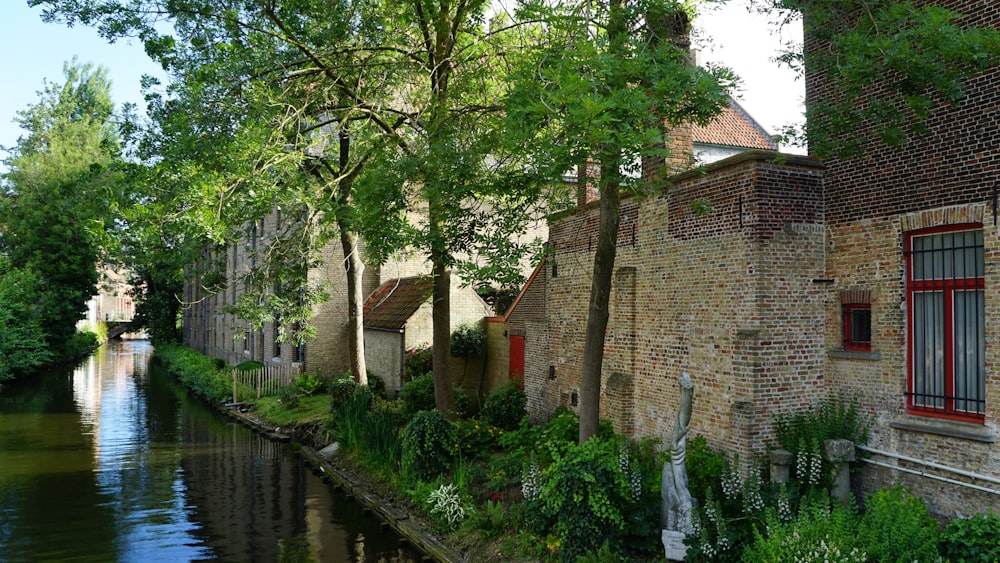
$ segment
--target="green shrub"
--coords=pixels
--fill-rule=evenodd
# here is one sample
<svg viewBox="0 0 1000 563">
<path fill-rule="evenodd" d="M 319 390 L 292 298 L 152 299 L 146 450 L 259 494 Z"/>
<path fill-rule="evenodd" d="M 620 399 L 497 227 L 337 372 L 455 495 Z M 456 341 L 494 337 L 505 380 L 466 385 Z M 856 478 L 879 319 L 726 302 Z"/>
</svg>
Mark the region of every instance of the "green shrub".
<svg viewBox="0 0 1000 563">
<path fill-rule="evenodd" d="M 336 437 L 342 449 L 347 452 L 363 452 L 365 443 L 364 441 L 370 419 L 369 414 L 372 404 L 373 398 L 366 388 L 356 387 L 351 394 L 344 399 L 337 409 L 332 411 L 331 423 Z"/>
<path fill-rule="evenodd" d="M 406 471 L 412 471 L 417 478 L 426 481 L 442 475 L 448 468 L 455 442 L 454 427 L 446 420 L 441 412 L 434 410 L 424 410 L 416 413 L 404 429 L 402 435 L 402 444 L 403 466 Z"/>
<path fill-rule="evenodd" d="M 865 503 L 866 510 L 861 519 L 859 527 L 860 547 L 865 549 L 871 561 L 907 563 L 914 561 L 932 561 L 936 559 L 938 538 L 937 523 L 928 513 L 924 501 L 909 493 L 899 484 L 893 487 L 880 490 L 868 496 Z"/>
<path fill-rule="evenodd" d="M 320 390 L 326 386 L 326 381 L 319 377 L 308 372 L 304 372 L 297 377 L 293 383 L 294 388 L 299 392 L 305 395 L 311 395 Z"/>
<path fill-rule="evenodd" d="M 761 529 L 755 530 L 755 540 L 742 554 L 741 562 L 749 563 L 789 563 L 803 561 L 834 561 L 846 563 L 863 563 L 869 560 L 867 554 L 858 544 L 858 520 L 853 510 L 841 507 L 831 507 L 828 499 L 820 499 L 805 505 L 796 519 L 785 524 L 772 519 L 766 528 L 767 536 L 763 537 Z M 702 521 L 702 527 L 713 523 Z M 708 553 L 708 560 L 716 560 Z"/>
<path fill-rule="evenodd" d="M 481 418 L 488 424 L 506 430 L 514 430 L 518 428 L 522 419 L 527 414 L 526 407 L 526 397 L 524 391 L 512 382 L 508 382 L 488 395 L 480 411 Z"/>
<path fill-rule="evenodd" d="M 405 376 L 409 381 L 420 376 L 432 373 L 433 368 L 432 357 L 432 349 L 426 346 L 423 346 L 415 348 L 409 349 L 404 358 L 404 368 Z"/>
<path fill-rule="evenodd" d="M 330 384 L 331 406 L 331 410 L 335 416 L 338 411 L 342 409 L 344 404 L 353 394 L 357 387 L 357 382 L 349 375 L 336 379 Z"/>
<path fill-rule="evenodd" d="M 470 323 L 461 324 L 451 335 L 451 341 L 450 352 L 452 356 L 468 359 L 482 355 L 485 351 L 486 347 L 486 334 L 482 324 L 478 322 L 474 323 Z"/>
<path fill-rule="evenodd" d="M 387 399 L 385 385 L 383 380 L 384 379 L 368 370 L 367 375 L 368 386 L 376 398 Z"/>
<path fill-rule="evenodd" d="M 690 440 L 687 445 L 685 463 L 688 479 L 689 491 L 693 497 L 703 500 L 710 494 L 715 498 L 720 498 L 722 494 L 721 481 L 727 471 L 728 463 L 726 456 L 710 447 L 705 436 L 699 435 Z"/>
<path fill-rule="evenodd" d="M 404 405 L 404 409 L 408 414 L 412 415 L 420 411 L 432 410 L 436 407 L 434 392 L 434 379 L 433 374 L 429 373 L 412 378 L 404 384 L 400 390 L 399 397 Z"/>
<path fill-rule="evenodd" d="M 412 415 L 420 411 L 432 410 L 436 408 L 436 404 L 434 392 L 434 374 L 428 374 L 417 377 L 404 384 L 400 392 L 400 399 L 403 403 L 405 412 Z M 469 395 L 459 388 L 455 388 L 454 393 L 455 404 L 458 414 L 464 416 L 468 414 L 470 407 Z"/>
<path fill-rule="evenodd" d="M 988 515 L 978 514 L 966 519 L 957 519 L 950 521 L 941 533 L 940 552 L 947 560 L 955 563 L 988 562 L 1000 561 L 1000 516 L 993 513 Z"/>
<path fill-rule="evenodd" d="M 496 450 L 501 435 L 503 431 L 497 427 L 488 425 L 485 421 L 481 421 L 474 418 L 462 419 L 455 422 L 455 430 L 458 452 L 463 456 L 470 459 L 489 454 Z"/>
<path fill-rule="evenodd" d="M 218 370 L 214 361 L 190 348 L 178 345 L 160 345 L 155 349 L 154 358 L 164 364 L 169 372 L 176 377 L 181 383 L 194 392 L 216 402 L 224 402 L 231 399 L 232 387 L 232 375 L 228 369 Z"/>
<path fill-rule="evenodd" d="M 544 528 L 532 530 L 542 536 L 550 533 L 559 539 L 559 553 L 562 561 L 573 562 L 578 556 L 597 551 L 606 540 L 618 553 L 626 548 L 622 543 L 629 522 L 627 515 L 638 502 L 641 495 L 639 474 L 631 465 L 624 442 L 620 439 L 603 439 L 595 436 L 581 445 L 569 448 L 566 454 L 541 471 L 537 483 L 531 483 L 535 476 L 528 476 L 525 485 L 526 511 L 538 511 L 539 516 L 528 515 L 528 521 Z"/>
<path fill-rule="evenodd" d="M 831 471 L 830 463 L 822 459 L 821 450 L 826 439 L 846 439 L 856 444 L 867 444 L 869 432 L 873 422 L 872 418 L 861 413 L 856 401 L 830 400 L 821 403 L 815 410 L 777 415 L 774 420 L 776 435 L 781 446 L 795 456 L 796 478 L 811 485 L 819 481 L 828 488 Z M 813 468 L 803 475 L 803 468 Z"/>
<path fill-rule="evenodd" d="M 61 356 L 60 360 L 67 361 L 77 360 L 90 354 L 99 345 L 99 338 L 96 333 L 86 329 L 74 333 L 65 344 L 61 352 Z"/>
<path fill-rule="evenodd" d="M 216 369 L 221 370 L 226 369 L 229 365 L 226 359 L 222 358 L 215 358 L 212 360 Z"/>
</svg>

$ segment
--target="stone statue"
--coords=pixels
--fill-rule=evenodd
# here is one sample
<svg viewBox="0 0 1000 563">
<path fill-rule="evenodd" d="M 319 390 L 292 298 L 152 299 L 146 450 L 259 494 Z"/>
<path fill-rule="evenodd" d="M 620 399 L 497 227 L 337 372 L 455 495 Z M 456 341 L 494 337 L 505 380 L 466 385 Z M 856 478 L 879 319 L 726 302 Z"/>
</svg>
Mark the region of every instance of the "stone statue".
<svg viewBox="0 0 1000 563">
<path fill-rule="evenodd" d="M 685 465 L 687 433 L 692 412 L 693 392 L 694 385 L 688 373 L 684 372 L 678 379 L 681 391 L 679 408 L 673 430 L 671 445 L 671 461 L 664 463 L 662 474 L 662 496 L 661 524 L 665 531 L 675 532 L 674 536 L 688 535 L 693 532 L 691 515 L 692 509 L 692 500 L 688 487 L 688 479 Z"/>
</svg>

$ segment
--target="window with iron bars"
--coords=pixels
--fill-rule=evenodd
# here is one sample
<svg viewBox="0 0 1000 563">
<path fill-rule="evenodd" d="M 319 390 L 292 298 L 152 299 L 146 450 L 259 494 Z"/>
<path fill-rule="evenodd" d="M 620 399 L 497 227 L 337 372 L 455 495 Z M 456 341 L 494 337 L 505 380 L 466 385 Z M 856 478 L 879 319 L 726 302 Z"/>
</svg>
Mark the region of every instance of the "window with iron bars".
<svg viewBox="0 0 1000 563">
<path fill-rule="evenodd" d="M 842 305 L 843 349 L 853 351 L 871 351 L 871 305 L 867 303 L 846 303 Z"/>
<path fill-rule="evenodd" d="M 906 236 L 906 289 L 908 324 L 908 360 L 907 409 L 911 414 L 983 422 L 985 410 L 985 344 L 984 245 L 982 224 L 917 231 Z"/>
</svg>

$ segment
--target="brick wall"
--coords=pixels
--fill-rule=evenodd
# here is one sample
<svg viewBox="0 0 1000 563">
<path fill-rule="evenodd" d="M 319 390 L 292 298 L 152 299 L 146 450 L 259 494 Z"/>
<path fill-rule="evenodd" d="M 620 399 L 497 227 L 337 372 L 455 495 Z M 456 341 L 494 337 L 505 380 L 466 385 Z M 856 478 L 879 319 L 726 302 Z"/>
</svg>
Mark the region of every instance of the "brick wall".
<svg viewBox="0 0 1000 563">
<path fill-rule="evenodd" d="M 692 432 L 707 435 L 713 443 L 748 455 L 762 453 L 773 409 L 809 405 L 823 394 L 823 291 L 813 280 L 824 277 L 821 168 L 814 160 L 792 157 L 783 164 L 772 163 L 773 153 L 749 153 L 709 166 L 705 172 L 676 175 L 663 194 L 640 201 L 624 200 L 603 372 L 602 417 L 611 419 L 617 429 L 638 436 L 668 436 L 679 400 L 676 379 L 682 371 L 689 371 L 696 384 Z M 546 331 L 528 331 L 527 349 L 544 349 L 547 363 L 531 362 L 526 367 L 526 386 L 534 419 L 542 419 L 558 405 L 570 406 L 574 390 L 578 392 L 598 210 L 589 206 L 553 221 L 549 230 L 555 268 L 547 278 Z M 690 204 L 702 198 L 713 207 L 708 215 L 694 215 Z M 548 379 L 548 365 L 553 366 L 555 379 Z"/>
<path fill-rule="evenodd" d="M 826 313 L 826 374 L 831 393 L 856 398 L 875 421 L 869 445 L 890 454 L 873 456 L 874 461 L 904 470 L 866 465 L 861 486 L 869 491 L 898 480 L 924 498 L 933 510 L 948 517 L 995 509 L 998 496 L 914 475 L 906 471 L 918 471 L 1000 490 L 998 486 L 892 457 L 900 455 L 1000 478 L 1000 447 L 995 445 L 1000 397 L 1000 379 L 995 370 L 1000 361 L 996 345 L 1000 331 L 995 321 L 1000 310 L 1000 277 L 997 267 L 1000 250 L 993 201 L 1000 160 L 1000 70 L 996 69 L 977 75 L 967 86 L 967 95 L 954 106 L 939 106 L 931 112 L 928 135 L 912 139 L 902 147 L 887 147 L 874 140 L 865 141 L 862 158 L 828 161 L 825 185 L 827 268 L 825 293 Z M 986 412 L 984 425 L 906 415 L 904 394 L 907 383 L 907 326 L 903 248 L 906 232 L 916 229 L 970 223 L 983 223 L 986 259 Z M 870 354 L 841 352 L 840 293 L 855 289 L 871 292 L 872 341 Z M 1000 11 L 995 3 L 976 0 L 939 0 L 934 3 L 968 15 L 964 21 L 982 26 L 1000 27 Z M 807 75 L 807 99 L 816 100 L 832 95 L 830 85 L 823 75 Z M 862 128 L 851 135 L 862 140 L 873 138 L 871 131 Z M 867 86 L 874 94 L 882 91 L 879 83 Z"/>
<path fill-rule="evenodd" d="M 1000 171 L 1000 97 L 996 91 L 1000 79 L 1000 68 L 977 75 L 967 86 L 967 95 L 954 106 L 940 106 L 933 110 L 927 124 L 930 130 L 928 135 L 911 139 L 905 146 L 892 147 L 873 141 L 866 144 L 863 157 L 847 161 L 832 160 L 828 163 L 826 208 L 828 223 L 832 224 L 866 219 L 875 216 L 888 217 L 911 211 L 986 201 L 991 197 L 992 184 Z M 995 3 L 981 0 L 937 0 L 932 2 L 968 16 L 962 21 L 979 26 L 1000 27 L 1000 11 Z M 833 96 L 829 81 L 814 73 L 806 76 L 807 99 L 816 100 Z M 871 131 L 863 129 L 851 133 L 854 138 L 871 137 Z M 876 94 L 883 90 L 873 83 L 866 88 Z M 807 45 L 818 49 L 807 38 Z M 926 0 L 917 4 L 929 4 Z"/>
</svg>

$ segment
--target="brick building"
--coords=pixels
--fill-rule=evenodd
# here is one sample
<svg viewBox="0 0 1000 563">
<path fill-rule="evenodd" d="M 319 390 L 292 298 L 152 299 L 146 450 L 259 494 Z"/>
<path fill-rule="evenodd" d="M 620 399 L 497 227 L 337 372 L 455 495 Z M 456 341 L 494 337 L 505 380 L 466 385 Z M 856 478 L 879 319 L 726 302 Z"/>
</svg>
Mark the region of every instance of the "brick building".
<svg viewBox="0 0 1000 563">
<path fill-rule="evenodd" d="M 266 322 L 260 330 L 250 330 L 247 323 L 227 311 L 246 290 L 238 280 L 250 269 L 255 267 L 282 224 L 281 212 L 272 212 L 252 226 L 248 239 L 221 249 L 203 251 L 203 261 L 207 263 L 224 263 L 226 282 L 222 289 L 206 288 L 206 280 L 194 275 L 185 286 L 183 317 L 183 342 L 204 354 L 225 359 L 234 365 L 246 359 L 339 377 L 351 369 L 347 348 L 348 334 L 347 278 L 343 264 L 344 256 L 339 240 L 326 245 L 321 251 L 320 258 L 307 274 L 311 285 L 323 284 L 331 298 L 315 307 L 310 321 L 316 328 L 317 337 L 301 345 L 278 341 L 279 327 L 275 322 Z M 362 281 L 362 294 L 367 297 L 383 286 L 389 288 L 386 292 L 390 296 L 397 281 L 425 275 L 431 268 L 421 256 L 401 252 L 396 259 L 380 267 L 366 267 Z M 489 307 L 472 288 L 462 286 L 459 277 L 452 274 L 451 311 L 452 330 L 464 322 L 479 321 L 489 313 Z M 409 326 L 406 342 L 417 345 L 431 341 L 429 304 L 421 300 L 412 312 L 416 319 L 404 319 L 396 330 Z M 399 365 L 398 359 L 376 358 L 367 353 L 369 371 L 383 377 L 389 390 L 396 390 L 400 385 L 400 371 L 391 366 Z M 365 330 L 366 345 L 370 337 L 376 349 L 386 349 L 386 334 L 378 334 L 384 323 L 375 322 Z"/>
<path fill-rule="evenodd" d="M 868 489 L 900 481 L 927 500 L 932 510 L 947 517 L 994 509 L 1000 501 L 1000 447 L 996 443 L 1000 382 L 997 316 L 1000 311 L 1000 233 L 997 228 L 1000 155 L 1000 70 L 991 70 L 974 77 L 959 104 L 935 108 L 928 122 L 929 134 L 896 148 L 865 140 L 863 157 L 825 161 L 761 152 L 746 153 L 708 165 L 702 174 L 677 174 L 656 196 L 623 202 L 603 375 L 601 413 L 620 431 L 635 436 L 668 436 L 678 400 L 676 377 L 689 371 L 696 385 L 692 430 L 745 459 L 763 455 L 773 442 L 772 415 L 803 408 L 827 398 L 855 398 L 875 421 L 861 483 Z M 544 303 L 526 329 L 525 384 L 534 418 L 544 418 L 558 405 L 576 408 L 598 210 L 586 203 L 551 220 L 549 244 L 553 254 L 544 279 Z M 937 3 L 967 14 L 967 23 L 1000 27 L 1000 12 L 976 0 L 942 0 Z M 806 96 L 814 101 L 833 94 L 826 76 L 808 75 Z M 697 198 L 708 201 L 713 209 L 707 215 L 693 215 L 690 204 Z M 862 140 L 875 137 L 864 129 L 854 132 Z"/>
</svg>

